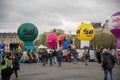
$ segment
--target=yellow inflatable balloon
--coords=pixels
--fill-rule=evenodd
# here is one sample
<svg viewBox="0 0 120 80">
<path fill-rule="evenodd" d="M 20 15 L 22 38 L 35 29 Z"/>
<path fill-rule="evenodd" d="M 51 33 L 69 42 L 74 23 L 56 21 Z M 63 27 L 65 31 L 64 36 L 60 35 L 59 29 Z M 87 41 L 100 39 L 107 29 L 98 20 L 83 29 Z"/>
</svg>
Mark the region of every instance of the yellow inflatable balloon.
<svg viewBox="0 0 120 80">
<path fill-rule="evenodd" d="M 85 40 L 89 41 L 93 39 L 94 37 L 94 29 L 92 25 L 88 23 L 84 23 L 79 26 L 78 27 L 76 33 L 77 38 L 80 40 Z"/>
</svg>

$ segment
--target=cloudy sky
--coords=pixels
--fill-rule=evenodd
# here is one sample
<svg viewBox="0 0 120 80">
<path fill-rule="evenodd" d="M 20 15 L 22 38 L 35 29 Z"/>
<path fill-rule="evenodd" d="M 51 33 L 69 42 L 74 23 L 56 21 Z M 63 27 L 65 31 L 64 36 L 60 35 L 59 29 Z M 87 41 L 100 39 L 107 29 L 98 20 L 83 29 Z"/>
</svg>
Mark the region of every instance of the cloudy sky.
<svg viewBox="0 0 120 80">
<path fill-rule="evenodd" d="M 18 27 L 23 23 L 28 23 L 28 22 L 32 23 L 38 28 L 39 32 L 40 33 L 44 33 L 42 32 L 48 31 L 54 28 L 58 28 L 63 29 L 67 34 L 70 30 L 73 33 L 75 33 L 76 29 L 80 24 L 80 23 L 84 21 L 91 22 L 100 22 L 103 24 L 107 18 L 108 20 L 112 14 L 116 12 L 120 11 L 120 0 L 0 0 L 0 32 L 17 32 Z"/>
</svg>

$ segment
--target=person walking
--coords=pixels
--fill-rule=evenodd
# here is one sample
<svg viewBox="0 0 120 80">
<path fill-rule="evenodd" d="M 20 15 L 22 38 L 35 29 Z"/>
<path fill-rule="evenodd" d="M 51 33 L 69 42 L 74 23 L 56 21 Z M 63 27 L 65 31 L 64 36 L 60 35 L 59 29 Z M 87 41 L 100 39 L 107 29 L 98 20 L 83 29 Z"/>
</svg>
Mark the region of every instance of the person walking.
<svg viewBox="0 0 120 80">
<path fill-rule="evenodd" d="M 118 64 L 118 58 L 117 60 L 118 54 L 118 53 L 116 49 L 113 49 L 112 55 L 113 55 L 116 63 Z"/>
<path fill-rule="evenodd" d="M 43 66 L 47 65 L 46 64 L 47 56 L 47 51 L 46 50 L 42 50 L 42 56 Z"/>
<path fill-rule="evenodd" d="M 42 60 L 42 50 L 40 50 L 38 54 L 39 62 L 39 63 L 42 62 L 40 63 L 44 62 Z"/>
<path fill-rule="evenodd" d="M 21 59 L 20 61 L 21 57 L 21 52 L 20 51 L 17 51 L 16 50 L 15 55 L 18 61 L 18 65 L 19 69 L 20 70 Z"/>
<path fill-rule="evenodd" d="M 30 65 L 33 61 L 32 62 L 33 56 L 33 51 L 31 49 L 28 54 L 29 54 L 29 63 Z"/>
<path fill-rule="evenodd" d="M 110 74 L 110 80 L 114 80 L 113 72 L 113 68 L 115 65 L 115 60 L 112 54 L 110 54 L 106 48 L 103 49 L 102 60 L 102 68 L 104 71 L 104 80 L 108 80 L 108 71 Z"/>
<path fill-rule="evenodd" d="M 3 60 L 1 63 L 1 67 L 0 68 L 1 72 L 1 76 L 2 80 L 10 80 L 11 74 L 13 73 L 10 72 L 10 68 L 8 68 L 5 61 Z"/>
<path fill-rule="evenodd" d="M 52 66 L 52 62 L 53 56 L 53 52 L 54 51 L 50 50 L 48 55 L 50 64 L 50 66 Z"/>
<path fill-rule="evenodd" d="M 96 53 L 97 62 L 100 63 L 101 63 L 101 51 L 99 50 L 97 50 Z"/>
<path fill-rule="evenodd" d="M 118 55 L 117 56 L 119 66 L 120 64 L 120 50 L 118 50 Z"/>
<path fill-rule="evenodd" d="M 70 54 L 72 54 L 74 58 L 74 59 L 73 63 L 76 64 L 77 62 L 78 53 L 77 52 L 75 48 L 72 48 L 70 52 Z"/>
<path fill-rule="evenodd" d="M 87 60 L 88 61 L 87 51 L 86 48 L 83 52 L 83 59 L 86 67 L 87 66 L 88 66 Z"/>
<path fill-rule="evenodd" d="M 19 69 L 19 59 L 15 56 L 13 56 L 13 61 L 12 59 L 13 67 L 13 71 L 15 74 L 16 79 L 15 80 L 19 79 L 18 78 L 18 72 L 17 72 Z"/>
<path fill-rule="evenodd" d="M 9 54 L 8 52 L 5 56 L 3 61 L 1 62 L 1 66 L 0 67 L 2 80 L 10 80 L 12 73 L 13 73 L 12 68 L 12 61 L 10 57 L 11 56 L 7 54 Z"/>
<path fill-rule="evenodd" d="M 62 64 L 63 54 L 61 47 L 58 51 L 57 56 L 57 58 L 58 62 L 60 68 Z"/>
<path fill-rule="evenodd" d="M 57 60 L 57 52 L 54 48 L 53 54 L 54 64 L 56 64 Z"/>
</svg>

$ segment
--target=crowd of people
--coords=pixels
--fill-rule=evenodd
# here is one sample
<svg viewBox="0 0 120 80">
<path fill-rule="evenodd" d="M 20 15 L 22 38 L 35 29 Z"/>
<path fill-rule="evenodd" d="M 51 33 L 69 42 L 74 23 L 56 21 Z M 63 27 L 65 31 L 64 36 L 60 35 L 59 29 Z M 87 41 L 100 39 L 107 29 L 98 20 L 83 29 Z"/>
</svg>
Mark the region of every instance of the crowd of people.
<svg viewBox="0 0 120 80">
<path fill-rule="evenodd" d="M 2 60 L 1 58 L 1 63 L 0 68 L 2 80 L 10 80 L 12 74 L 15 74 L 15 80 L 19 79 L 18 78 L 18 72 L 16 71 L 20 70 L 20 56 L 21 56 L 19 52 L 17 51 L 10 51 L 12 52 L 7 52 L 4 54 L 4 58 Z"/>
<path fill-rule="evenodd" d="M 50 49 L 48 52 L 47 49 L 41 49 L 37 52 L 37 56 L 36 56 L 35 56 L 35 52 L 31 51 L 27 51 L 28 59 L 28 63 L 30 63 L 30 65 L 33 61 L 34 62 L 35 57 L 38 57 L 37 58 L 37 62 L 44 64 L 42 65 L 45 66 L 47 65 L 45 64 L 50 64 L 48 65 L 53 66 L 53 64 L 58 64 L 58 67 L 61 67 L 62 65 L 63 59 L 65 56 L 63 54 L 62 48 L 59 48 L 59 50 L 54 49 Z M 8 53 L 7 54 L 6 52 L 4 57 L 1 61 L 1 65 L 0 67 L 2 80 L 10 80 L 11 75 L 14 73 L 16 77 L 16 80 L 18 79 L 18 75 L 17 71 L 20 70 L 20 62 L 23 56 L 24 55 L 17 51 L 12 51 Z M 104 80 L 107 80 L 107 75 L 109 70 L 110 74 L 111 80 L 113 80 L 113 75 L 112 68 L 114 67 L 115 63 L 119 64 L 119 58 L 118 60 L 119 50 L 118 52 L 114 51 L 113 50 L 111 54 L 111 51 L 110 51 L 105 48 L 104 50 L 104 48 L 100 50 L 96 50 L 95 52 L 97 61 L 96 59 L 96 61 L 101 64 L 102 68 L 104 71 L 104 76 L 105 74 Z M 69 57 L 69 62 L 73 62 L 75 65 L 78 61 L 78 53 L 74 47 L 73 48 L 69 48 L 67 52 L 70 54 L 65 58 Z M 89 51 L 88 49 L 84 49 L 84 51 L 82 53 L 83 57 L 82 57 L 85 64 L 85 66 L 89 66 L 88 65 L 89 54 L 88 56 Z M 73 60 L 70 58 L 73 57 Z M 27 58 L 26 55 L 25 58 Z"/>
<path fill-rule="evenodd" d="M 49 63 L 50 65 L 51 66 L 52 66 L 54 62 L 54 64 L 58 63 L 59 68 L 60 67 L 63 61 L 63 59 L 65 59 L 66 58 L 64 54 L 63 55 L 63 51 L 61 47 L 59 50 L 54 49 L 50 49 L 48 52 L 46 49 L 39 49 L 41 50 L 37 53 L 38 55 L 38 61 L 39 63 L 43 63 L 43 67 L 44 66 Z M 69 60 L 71 63 L 71 54 L 74 58 L 73 62 L 76 63 L 77 62 L 77 58 L 78 54 L 75 48 L 70 48 L 68 52 L 69 52 L 68 58 L 69 56 Z"/>
</svg>

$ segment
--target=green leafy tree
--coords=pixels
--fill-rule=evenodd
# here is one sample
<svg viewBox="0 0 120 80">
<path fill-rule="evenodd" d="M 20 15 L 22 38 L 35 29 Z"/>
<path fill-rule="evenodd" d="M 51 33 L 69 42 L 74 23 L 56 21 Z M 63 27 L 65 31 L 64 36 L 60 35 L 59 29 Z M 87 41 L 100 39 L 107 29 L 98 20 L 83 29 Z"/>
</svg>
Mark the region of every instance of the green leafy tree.
<svg viewBox="0 0 120 80">
<path fill-rule="evenodd" d="M 44 33 L 42 34 L 40 34 L 38 39 L 36 40 L 34 41 L 36 42 L 34 42 L 36 46 L 38 46 L 42 44 L 43 45 L 47 46 L 46 40 L 46 36 L 48 36 Z"/>
<path fill-rule="evenodd" d="M 43 45 L 48 46 L 46 40 L 46 36 L 50 33 L 55 33 L 58 37 L 60 34 L 64 34 L 60 32 L 58 32 L 54 29 L 54 30 L 49 31 L 51 32 L 44 32 L 44 33 L 39 35 L 38 39 L 35 40 L 34 43 L 37 47 L 38 46 L 42 44 Z"/>
<path fill-rule="evenodd" d="M 105 47 L 112 48 L 116 48 L 116 38 L 111 34 L 106 33 L 103 33 L 99 34 L 95 34 L 95 37 L 91 40 L 90 45 L 94 47 L 95 48 L 101 48 Z"/>
<path fill-rule="evenodd" d="M 116 39 L 112 34 L 104 33 L 98 33 L 100 34 L 95 34 L 94 38 L 90 41 L 90 46 L 93 46 L 94 49 L 106 47 L 112 48 L 116 48 Z M 60 32 L 55 31 L 57 30 L 53 30 L 50 32 L 45 32 L 42 34 L 40 34 L 37 40 L 35 40 L 34 44 L 38 46 L 41 44 L 46 45 L 44 46 L 48 46 L 46 42 L 46 38 L 47 34 L 51 33 L 55 33 L 58 37 L 60 34 L 64 34 Z M 76 48 L 80 48 L 80 41 L 75 34 L 71 34 L 70 36 L 70 34 L 66 34 L 69 41 L 69 39 L 74 39 L 74 43 L 76 47 Z"/>
</svg>

